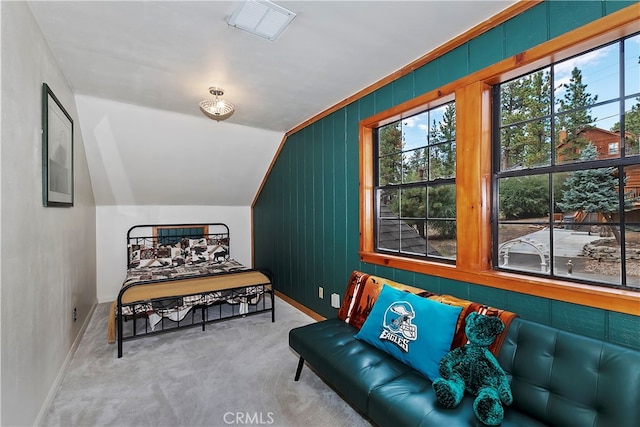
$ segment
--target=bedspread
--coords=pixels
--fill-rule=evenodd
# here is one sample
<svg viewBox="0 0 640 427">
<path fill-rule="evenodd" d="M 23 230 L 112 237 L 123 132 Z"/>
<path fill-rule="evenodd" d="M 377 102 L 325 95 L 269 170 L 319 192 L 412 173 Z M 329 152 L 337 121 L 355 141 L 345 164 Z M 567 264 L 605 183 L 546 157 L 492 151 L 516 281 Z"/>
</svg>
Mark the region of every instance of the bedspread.
<svg viewBox="0 0 640 427">
<path fill-rule="evenodd" d="M 263 273 L 251 269 L 232 259 L 221 262 L 212 261 L 176 266 L 167 266 L 147 268 L 129 268 L 122 288 L 128 287 L 122 295 L 122 315 L 143 314 L 147 316 L 152 329 L 163 317 L 176 321 L 182 320 L 193 307 L 223 302 L 240 305 L 240 315 L 247 309 L 248 305 L 257 303 L 270 281 Z M 115 342 L 116 336 L 117 301 L 113 301 L 107 327 L 107 338 L 109 343 Z M 170 299 L 171 305 L 165 306 L 157 303 L 163 298 Z"/>
<path fill-rule="evenodd" d="M 127 274 L 123 286 L 136 283 L 190 278 L 194 277 L 209 276 L 242 271 L 251 270 L 233 259 L 229 259 L 222 262 L 215 261 L 211 261 L 175 266 L 170 266 L 134 268 L 127 269 Z"/>
</svg>

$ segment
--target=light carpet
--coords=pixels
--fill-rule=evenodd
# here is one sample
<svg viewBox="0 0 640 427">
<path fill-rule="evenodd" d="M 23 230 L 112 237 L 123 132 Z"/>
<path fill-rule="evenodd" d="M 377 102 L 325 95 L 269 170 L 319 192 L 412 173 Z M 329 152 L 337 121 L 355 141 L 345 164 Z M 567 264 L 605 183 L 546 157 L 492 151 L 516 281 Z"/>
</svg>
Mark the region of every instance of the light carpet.
<svg viewBox="0 0 640 427">
<path fill-rule="evenodd" d="M 292 328 L 313 322 L 311 318 L 280 299 L 276 298 L 276 322 L 272 324 L 270 312 L 207 325 L 206 332 L 197 327 L 124 342 L 124 357 L 118 360 L 116 345 L 106 343 L 106 326 L 110 303 L 98 304 L 50 407 L 43 418 L 43 426 L 217 426 L 240 425 L 305 426 L 371 426 L 306 366 L 298 383 L 293 381 L 298 357 L 288 346 L 288 331 Z"/>
</svg>

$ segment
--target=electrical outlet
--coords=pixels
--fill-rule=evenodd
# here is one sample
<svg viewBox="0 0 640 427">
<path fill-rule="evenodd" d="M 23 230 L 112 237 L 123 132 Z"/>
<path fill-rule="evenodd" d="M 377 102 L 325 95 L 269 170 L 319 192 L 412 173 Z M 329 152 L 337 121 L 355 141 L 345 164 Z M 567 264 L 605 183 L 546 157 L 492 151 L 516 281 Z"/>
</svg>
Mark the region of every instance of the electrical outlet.
<svg viewBox="0 0 640 427">
<path fill-rule="evenodd" d="M 318 287 L 318 296 L 321 300 L 322 299 L 324 298 L 324 292 L 323 287 Z"/>
<path fill-rule="evenodd" d="M 77 309 L 78 308 L 74 307 L 72 313 L 72 318 L 73 322 L 76 322 L 77 320 Z"/>
<path fill-rule="evenodd" d="M 331 296 L 331 306 L 334 308 L 340 308 L 340 295 L 336 293 L 332 293 Z"/>
</svg>

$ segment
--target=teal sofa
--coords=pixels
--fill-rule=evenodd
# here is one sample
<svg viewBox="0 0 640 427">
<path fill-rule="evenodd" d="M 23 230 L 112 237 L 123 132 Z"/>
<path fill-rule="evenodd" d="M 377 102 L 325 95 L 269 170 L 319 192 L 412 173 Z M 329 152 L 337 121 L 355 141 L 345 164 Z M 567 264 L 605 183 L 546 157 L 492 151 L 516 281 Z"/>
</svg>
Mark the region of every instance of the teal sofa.
<svg viewBox="0 0 640 427">
<path fill-rule="evenodd" d="M 502 426 L 545 426 L 640 427 L 640 351 L 572 333 L 516 317 L 510 324 L 498 354 L 497 359 L 509 377 L 514 400 L 512 405 L 506 407 Z M 481 426 L 472 409 L 473 398 L 468 394 L 457 408 L 447 410 L 437 402 L 430 380 L 388 354 L 354 338 L 359 329 L 339 318 L 332 318 L 293 329 L 289 332 L 289 345 L 300 357 L 294 380 L 299 379 L 305 363 L 359 412 L 377 426 Z"/>
</svg>

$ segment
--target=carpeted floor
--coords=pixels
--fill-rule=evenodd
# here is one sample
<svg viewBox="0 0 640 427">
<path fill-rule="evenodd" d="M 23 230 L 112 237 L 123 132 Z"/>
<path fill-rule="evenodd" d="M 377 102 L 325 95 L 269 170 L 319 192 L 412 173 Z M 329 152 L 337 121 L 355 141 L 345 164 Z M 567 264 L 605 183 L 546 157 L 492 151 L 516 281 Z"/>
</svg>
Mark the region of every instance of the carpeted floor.
<svg viewBox="0 0 640 427">
<path fill-rule="evenodd" d="M 312 322 L 312 319 L 280 299 L 276 299 L 276 323 L 271 323 L 270 312 L 209 325 L 204 332 L 197 327 L 171 333 L 124 342 L 124 358 L 116 358 L 116 345 L 106 342 L 106 325 L 110 303 L 100 304 L 96 309 L 51 406 L 43 419 L 43 426 L 217 426 L 240 425 L 305 426 L 371 426 L 306 366 L 298 383 L 293 381 L 298 358 L 288 347 L 288 332 L 291 328 Z"/>
</svg>

